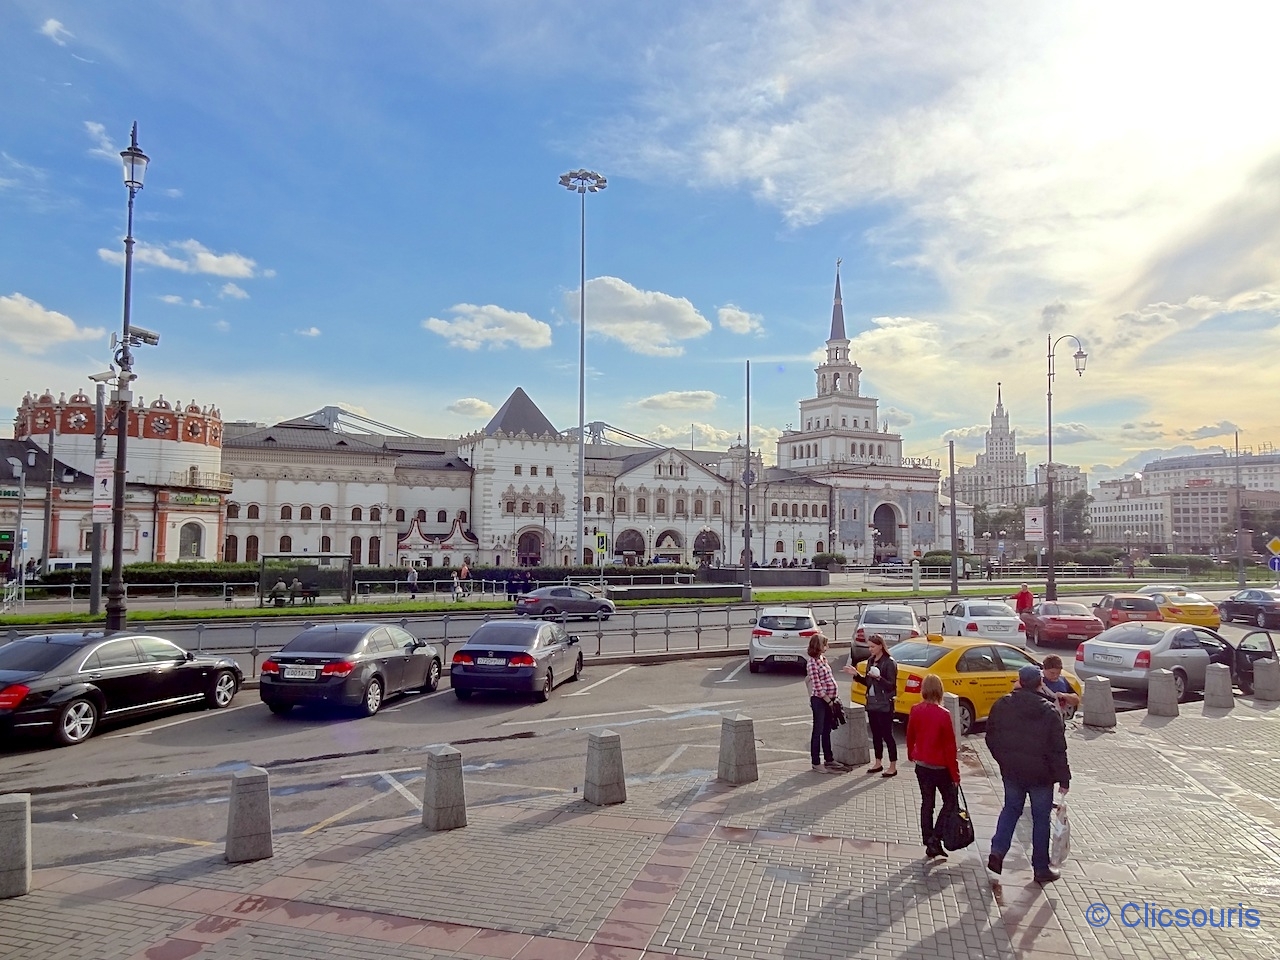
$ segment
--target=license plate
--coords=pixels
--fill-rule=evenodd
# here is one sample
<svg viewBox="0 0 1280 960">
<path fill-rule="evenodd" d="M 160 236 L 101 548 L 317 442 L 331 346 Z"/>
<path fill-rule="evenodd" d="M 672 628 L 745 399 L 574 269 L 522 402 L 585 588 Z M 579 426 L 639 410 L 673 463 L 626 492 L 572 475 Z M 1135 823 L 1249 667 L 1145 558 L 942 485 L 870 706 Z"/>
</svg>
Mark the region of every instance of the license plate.
<svg viewBox="0 0 1280 960">
<path fill-rule="evenodd" d="M 1082 641 L 1087 639 L 1087 635 L 1072 634 L 1068 634 L 1068 640 L 1077 640 Z"/>
<path fill-rule="evenodd" d="M 798 655 L 774 655 L 773 660 L 781 662 L 798 662 L 800 658 Z"/>
<path fill-rule="evenodd" d="M 1093 655 L 1093 659 L 1096 661 L 1108 663 L 1122 663 L 1124 658 L 1118 655 L 1102 654 L 1098 653 Z"/>
<path fill-rule="evenodd" d="M 283 670 L 283 675 L 285 679 L 304 679 L 311 680 L 316 678 L 317 674 L 316 668 L 311 667 L 289 666 L 285 666 Z"/>
<path fill-rule="evenodd" d="M 483 666 L 505 666 L 507 662 L 506 658 L 498 657 L 477 657 L 476 664 Z"/>
</svg>

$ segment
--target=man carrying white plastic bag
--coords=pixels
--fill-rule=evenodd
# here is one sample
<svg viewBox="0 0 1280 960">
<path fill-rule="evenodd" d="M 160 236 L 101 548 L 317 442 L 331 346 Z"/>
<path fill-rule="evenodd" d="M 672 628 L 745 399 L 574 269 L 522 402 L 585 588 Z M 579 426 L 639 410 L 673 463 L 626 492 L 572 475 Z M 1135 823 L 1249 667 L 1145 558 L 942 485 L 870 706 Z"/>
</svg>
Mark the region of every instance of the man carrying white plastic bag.
<svg viewBox="0 0 1280 960">
<path fill-rule="evenodd" d="M 1070 825 L 1065 798 L 1060 796 L 1055 804 L 1050 824 L 1050 863 L 1052 867 L 1060 868 L 1070 855 Z"/>
</svg>

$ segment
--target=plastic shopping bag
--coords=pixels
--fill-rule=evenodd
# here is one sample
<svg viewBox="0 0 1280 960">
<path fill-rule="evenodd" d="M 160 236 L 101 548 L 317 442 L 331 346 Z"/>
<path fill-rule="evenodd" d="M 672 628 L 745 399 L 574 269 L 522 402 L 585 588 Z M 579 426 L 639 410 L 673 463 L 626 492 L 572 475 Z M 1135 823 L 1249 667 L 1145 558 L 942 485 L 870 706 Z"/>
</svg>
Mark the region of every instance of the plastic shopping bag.
<svg viewBox="0 0 1280 960">
<path fill-rule="evenodd" d="M 1052 866 L 1059 867 L 1070 857 L 1070 824 L 1065 801 L 1060 799 L 1054 806 L 1050 826 L 1050 862 Z"/>
</svg>

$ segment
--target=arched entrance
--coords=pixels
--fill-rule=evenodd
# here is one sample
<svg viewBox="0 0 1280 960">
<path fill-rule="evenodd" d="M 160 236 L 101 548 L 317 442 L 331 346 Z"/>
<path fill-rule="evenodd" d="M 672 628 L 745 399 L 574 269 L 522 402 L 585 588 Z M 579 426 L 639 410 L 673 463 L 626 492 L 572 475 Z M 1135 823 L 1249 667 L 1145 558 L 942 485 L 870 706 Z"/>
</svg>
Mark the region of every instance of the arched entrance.
<svg viewBox="0 0 1280 960">
<path fill-rule="evenodd" d="M 520 534 L 517 547 L 517 564 L 521 566 L 538 566 L 542 563 L 543 543 L 540 533 L 534 529 Z"/>
<path fill-rule="evenodd" d="M 675 563 L 680 563 L 683 559 L 684 539 L 678 530 L 669 529 L 661 532 L 655 540 L 654 553 L 659 560 Z"/>
<path fill-rule="evenodd" d="M 709 564 L 713 563 L 722 546 L 719 536 L 714 530 L 703 530 L 695 538 L 693 552 L 699 561 Z"/>
<path fill-rule="evenodd" d="M 623 557 L 623 562 L 627 565 L 633 565 L 647 561 L 645 556 L 646 546 L 644 536 L 640 531 L 633 529 L 628 529 L 621 532 L 617 537 L 615 543 L 615 554 Z"/>
<path fill-rule="evenodd" d="M 896 510 L 890 504 L 881 504 L 874 512 L 872 523 L 875 546 L 875 556 L 877 561 L 898 556 L 898 526 Z"/>
<path fill-rule="evenodd" d="M 179 540 L 181 559 L 195 559 L 202 556 L 203 528 L 198 522 L 188 522 L 181 526 Z"/>
</svg>

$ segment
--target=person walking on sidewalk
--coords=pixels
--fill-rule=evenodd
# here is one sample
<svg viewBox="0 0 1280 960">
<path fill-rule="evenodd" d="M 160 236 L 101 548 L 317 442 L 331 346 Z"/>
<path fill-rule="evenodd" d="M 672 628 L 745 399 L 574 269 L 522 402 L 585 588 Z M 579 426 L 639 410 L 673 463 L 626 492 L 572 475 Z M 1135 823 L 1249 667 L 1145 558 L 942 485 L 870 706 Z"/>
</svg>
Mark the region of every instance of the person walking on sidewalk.
<svg viewBox="0 0 1280 960">
<path fill-rule="evenodd" d="M 906 733 L 907 759 L 914 762 L 921 796 L 920 820 L 925 856 L 930 859 L 946 857 L 938 824 L 944 815 L 958 804 L 957 787 L 960 781 L 957 743 L 950 713 L 942 705 L 944 684 L 936 674 L 927 674 L 922 683 L 922 701 L 911 708 Z M 942 796 L 942 806 L 936 821 L 934 815 L 936 794 Z"/>
<path fill-rule="evenodd" d="M 867 686 L 866 709 L 873 745 L 875 764 L 867 769 L 868 774 L 880 772 L 884 778 L 896 777 L 897 747 L 893 727 L 894 705 L 897 689 L 897 673 L 896 664 L 888 653 L 883 635 L 873 634 L 868 639 L 870 654 L 865 675 L 857 672 L 856 668 L 847 665 L 842 669 L 853 677 L 854 682 Z M 883 767 L 883 756 L 887 750 L 889 765 L 887 771 Z"/>
<path fill-rule="evenodd" d="M 1004 801 L 991 844 L 988 868 L 993 874 L 1000 875 L 1017 824 L 1030 797 L 1032 825 L 1032 864 L 1035 882 L 1044 884 L 1057 880 L 1060 875 L 1051 869 L 1049 858 L 1050 830 L 1054 784 L 1064 796 L 1069 790 L 1070 775 L 1064 726 L 1057 708 L 1038 692 L 1043 680 L 1040 668 L 1028 665 L 1018 672 L 1019 687 L 992 705 L 987 722 L 986 743 L 1000 769 L 1004 790 Z"/>
<path fill-rule="evenodd" d="M 849 768 L 835 761 L 831 738 L 833 722 L 831 705 L 838 697 L 838 688 L 829 664 L 824 656 L 830 642 L 823 634 L 817 633 L 810 638 L 807 650 L 806 681 L 813 721 L 810 743 L 812 770 L 817 773 L 844 772 Z"/>
<path fill-rule="evenodd" d="M 416 566 L 410 565 L 407 577 L 407 582 L 411 600 L 416 599 L 418 579 L 418 572 Z"/>
</svg>

